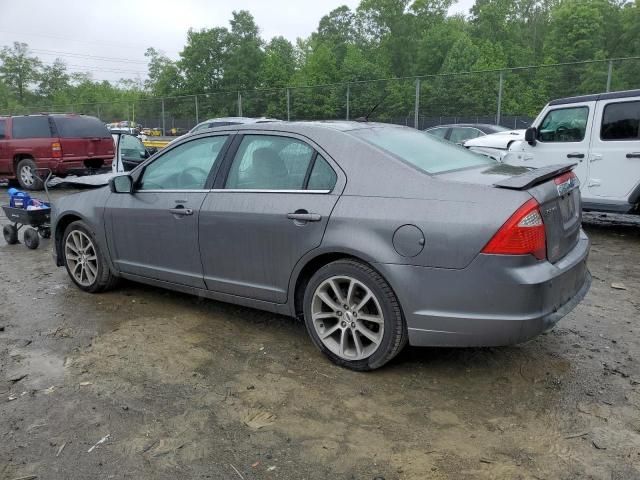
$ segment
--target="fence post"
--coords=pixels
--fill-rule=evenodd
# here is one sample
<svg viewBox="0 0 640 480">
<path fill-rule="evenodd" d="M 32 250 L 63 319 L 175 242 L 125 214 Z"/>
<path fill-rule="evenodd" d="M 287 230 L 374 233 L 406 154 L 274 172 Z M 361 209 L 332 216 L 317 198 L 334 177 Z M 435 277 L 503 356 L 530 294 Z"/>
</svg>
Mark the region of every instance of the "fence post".
<svg viewBox="0 0 640 480">
<path fill-rule="evenodd" d="M 420 96 L 421 82 L 419 78 L 416 81 L 415 103 L 414 112 L 414 128 L 419 129 L 419 106 Z"/>
<path fill-rule="evenodd" d="M 503 80 L 504 80 L 503 76 L 504 72 L 500 71 L 499 81 L 498 100 L 497 107 L 496 124 L 500 125 L 501 117 L 502 100 L 503 92 Z"/>
<path fill-rule="evenodd" d="M 346 119 L 348 122 L 350 115 L 350 84 L 347 84 L 346 99 Z"/>
<path fill-rule="evenodd" d="M 100 104 L 97 104 L 97 116 L 100 120 L 101 115 L 100 114 Z"/>
<path fill-rule="evenodd" d="M 611 87 L 612 74 L 613 66 L 613 62 L 614 61 L 610 60 L 608 66 L 608 72 L 606 88 L 606 92 L 609 92 Z"/>
<path fill-rule="evenodd" d="M 161 110 L 162 132 L 163 136 L 166 136 L 165 121 L 165 107 L 164 98 L 162 98 L 161 101 Z"/>
<path fill-rule="evenodd" d="M 242 92 L 238 91 L 238 116 L 241 117 L 243 116 L 242 111 L 242 98 L 241 93 Z"/>
<path fill-rule="evenodd" d="M 288 86 L 286 89 L 286 96 L 287 114 L 287 121 L 290 121 L 290 89 Z"/>
<path fill-rule="evenodd" d="M 198 96 L 196 95 L 194 95 L 195 105 L 195 123 L 196 125 L 199 123 L 199 119 L 198 102 Z"/>
</svg>

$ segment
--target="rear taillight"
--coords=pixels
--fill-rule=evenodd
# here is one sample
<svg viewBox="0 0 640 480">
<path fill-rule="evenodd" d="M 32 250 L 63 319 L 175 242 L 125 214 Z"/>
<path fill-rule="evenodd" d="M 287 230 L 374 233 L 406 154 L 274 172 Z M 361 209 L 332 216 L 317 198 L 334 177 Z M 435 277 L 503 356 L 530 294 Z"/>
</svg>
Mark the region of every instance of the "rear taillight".
<svg viewBox="0 0 640 480">
<path fill-rule="evenodd" d="M 577 177 L 573 171 L 571 171 L 554 178 L 554 184 L 559 185 L 567 182 Z"/>
<path fill-rule="evenodd" d="M 51 150 L 52 158 L 62 158 L 62 150 L 61 145 L 59 142 L 55 142 L 51 144 Z"/>
<path fill-rule="evenodd" d="M 497 232 L 484 248 L 482 252 L 489 254 L 512 255 L 523 255 L 530 254 L 541 260 L 546 259 L 546 244 L 545 229 L 538 202 L 532 198 L 518 209 Z"/>
</svg>

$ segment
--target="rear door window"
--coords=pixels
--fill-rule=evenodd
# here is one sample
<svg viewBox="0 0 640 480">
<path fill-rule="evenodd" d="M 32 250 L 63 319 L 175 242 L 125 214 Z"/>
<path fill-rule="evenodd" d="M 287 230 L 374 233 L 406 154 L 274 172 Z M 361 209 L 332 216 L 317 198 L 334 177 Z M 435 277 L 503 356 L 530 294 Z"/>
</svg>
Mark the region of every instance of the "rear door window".
<svg viewBox="0 0 640 480">
<path fill-rule="evenodd" d="M 604 109 L 601 131 L 601 139 L 604 141 L 621 140 L 636 140 L 640 139 L 640 101 L 631 102 L 613 103 L 607 105 Z"/>
<path fill-rule="evenodd" d="M 5 120 L 0 119 L 0 138 L 4 138 L 5 136 Z"/>
<path fill-rule="evenodd" d="M 478 129 L 469 127 L 453 127 L 449 139 L 449 141 L 456 143 L 461 143 L 469 139 L 478 137 L 481 133 Z"/>
<path fill-rule="evenodd" d="M 95 117 L 77 116 L 61 116 L 59 117 L 52 117 L 59 137 L 64 138 L 111 138 L 111 135 L 105 124 Z"/>
<path fill-rule="evenodd" d="M 446 127 L 442 128 L 436 128 L 425 131 L 427 134 L 435 136 L 439 138 L 443 138 L 444 139 L 449 129 Z"/>
<path fill-rule="evenodd" d="M 261 135 L 245 135 L 239 147 L 230 170 L 226 185 L 226 189 L 279 190 L 303 190 L 306 173 L 314 154 L 314 150 L 307 144 L 297 139 L 279 136 Z"/>
<path fill-rule="evenodd" d="M 24 116 L 22 117 L 14 117 L 12 123 L 12 138 L 16 139 L 31 138 L 51 138 L 51 129 L 48 116 Z"/>
</svg>

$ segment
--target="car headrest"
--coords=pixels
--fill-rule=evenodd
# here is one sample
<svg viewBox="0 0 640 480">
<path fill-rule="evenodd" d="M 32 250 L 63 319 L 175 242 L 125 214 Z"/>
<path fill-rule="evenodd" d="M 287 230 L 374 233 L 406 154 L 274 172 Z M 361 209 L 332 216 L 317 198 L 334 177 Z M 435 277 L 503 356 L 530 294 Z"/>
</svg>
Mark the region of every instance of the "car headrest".
<svg viewBox="0 0 640 480">
<path fill-rule="evenodd" d="M 268 147 L 264 147 L 254 150 L 252 158 L 252 167 L 257 175 L 261 177 L 284 177 L 288 175 L 288 171 L 285 164 L 276 151 Z"/>
</svg>

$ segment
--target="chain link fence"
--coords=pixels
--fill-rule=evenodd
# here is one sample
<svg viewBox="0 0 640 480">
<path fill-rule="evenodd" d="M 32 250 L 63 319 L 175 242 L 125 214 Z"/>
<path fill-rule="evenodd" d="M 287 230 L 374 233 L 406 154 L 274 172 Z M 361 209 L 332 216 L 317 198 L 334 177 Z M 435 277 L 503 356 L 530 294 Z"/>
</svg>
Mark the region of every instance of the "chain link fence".
<svg viewBox="0 0 640 480">
<path fill-rule="evenodd" d="M 265 117 L 288 120 L 353 119 L 368 115 L 371 120 L 407 125 L 421 129 L 443 124 L 460 123 L 492 123 L 515 129 L 528 127 L 540 109 L 551 99 L 593 93 L 640 88 L 640 57 L 635 57 L 485 71 L 429 75 L 418 77 L 360 81 L 338 84 L 260 89 L 245 91 L 229 91 L 165 98 L 143 98 L 130 102 L 58 105 L 27 107 L 4 114 L 24 114 L 40 112 L 70 112 L 94 115 L 109 123 L 127 120 L 161 132 L 165 135 L 180 135 L 205 119 L 232 116 Z"/>
</svg>

